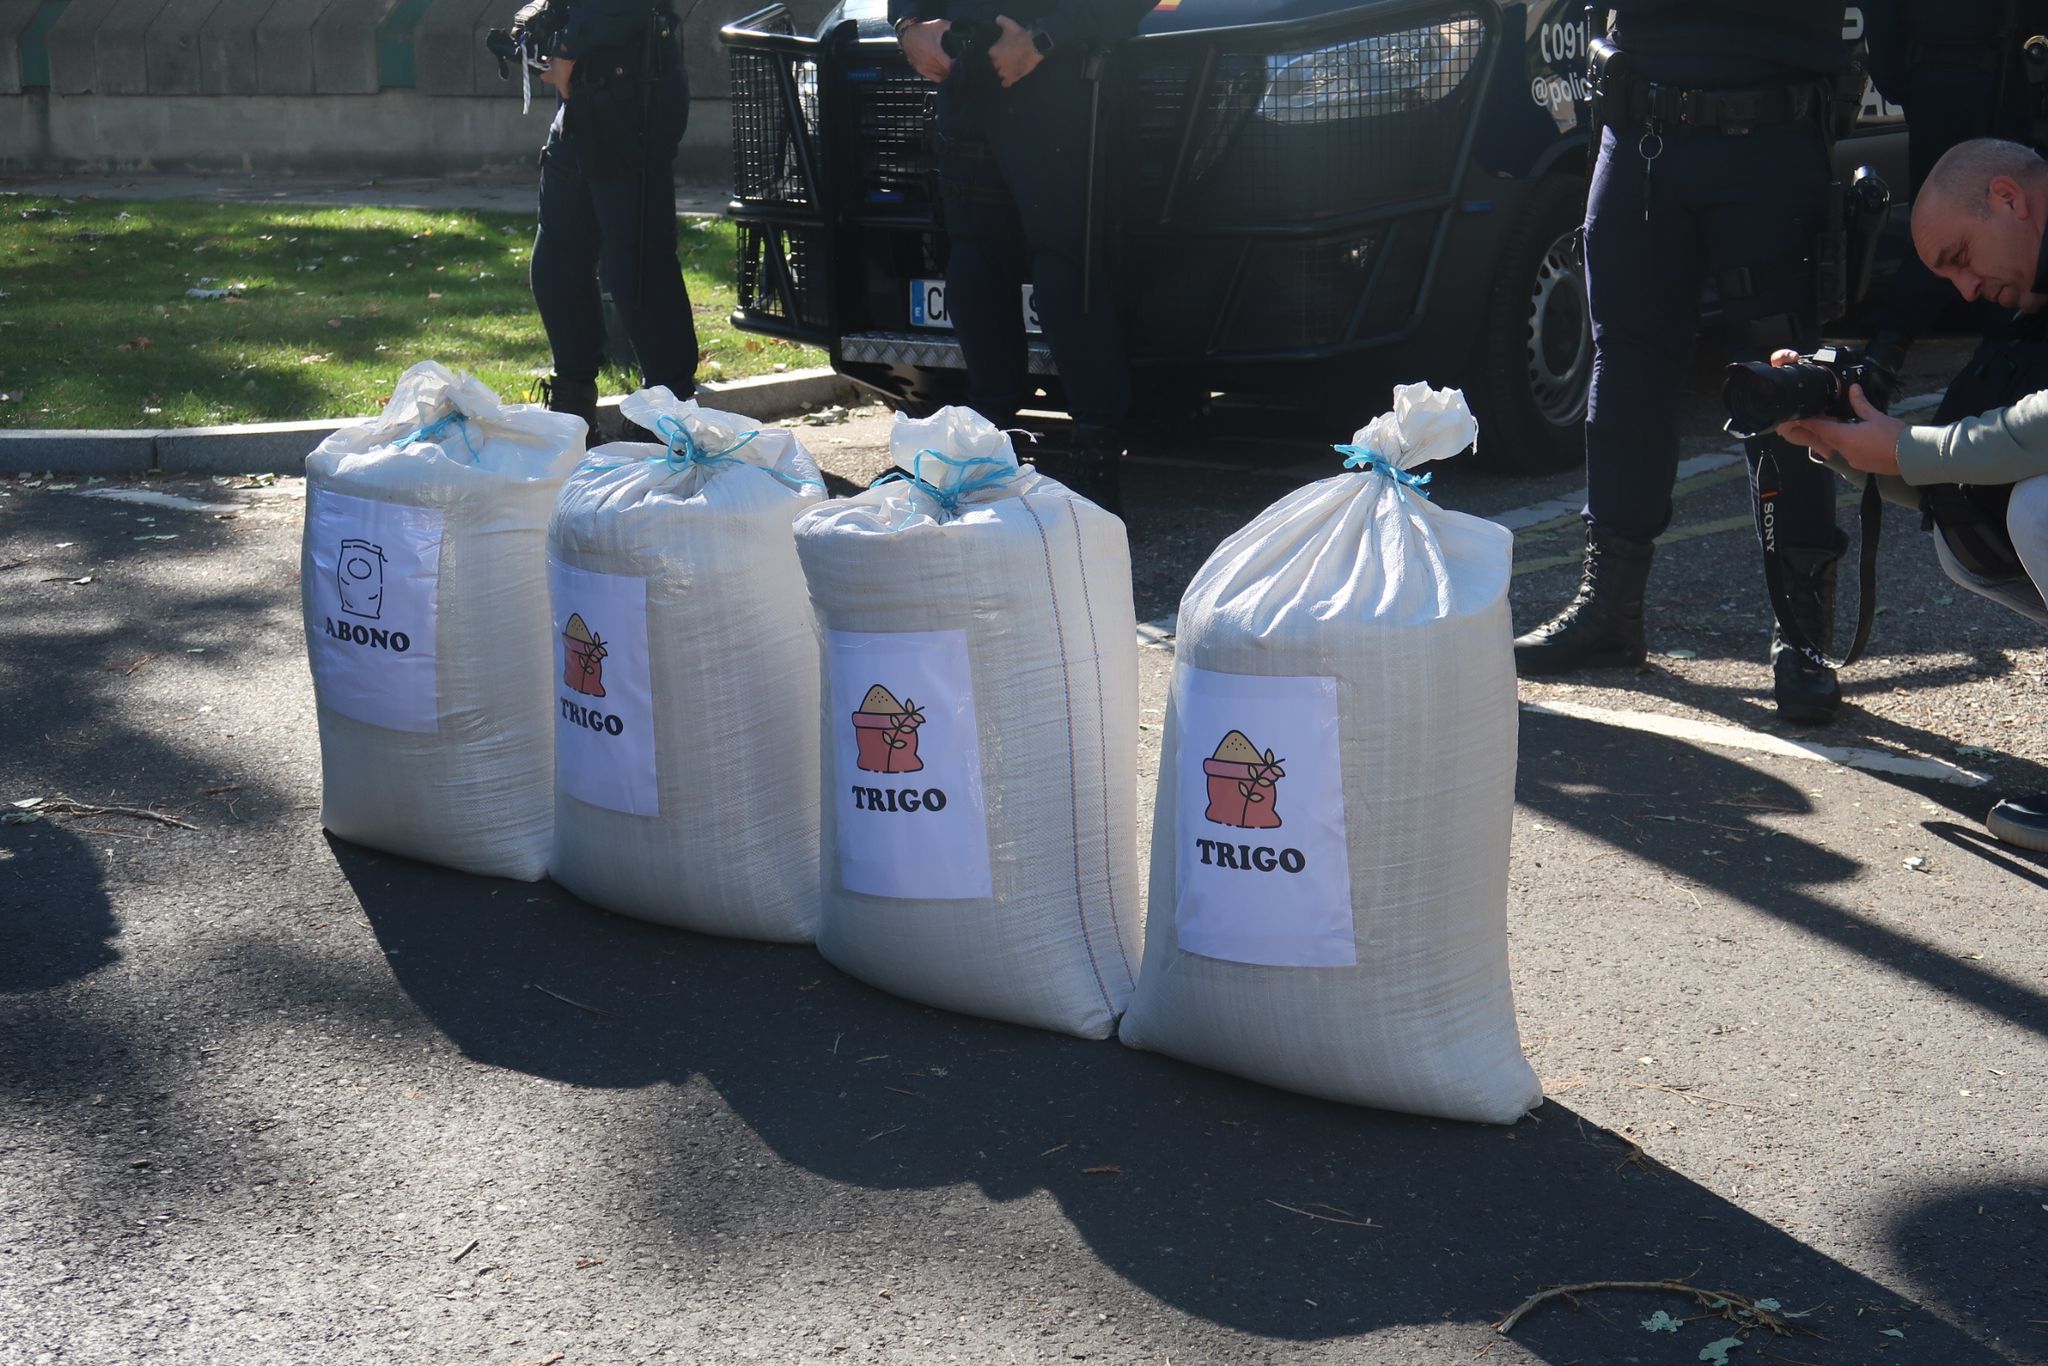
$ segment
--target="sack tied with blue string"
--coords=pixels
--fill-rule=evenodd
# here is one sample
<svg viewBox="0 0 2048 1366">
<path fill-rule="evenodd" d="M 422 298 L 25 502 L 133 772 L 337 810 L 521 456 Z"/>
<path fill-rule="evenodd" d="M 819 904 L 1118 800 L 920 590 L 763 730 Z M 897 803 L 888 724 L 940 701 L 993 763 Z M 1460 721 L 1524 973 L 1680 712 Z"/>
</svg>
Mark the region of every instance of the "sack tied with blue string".
<svg viewBox="0 0 2048 1366">
<path fill-rule="evenodd" d="M 1128 540 L 1121 520 L 1018 461 L 1010 437 L 967 409 L 948 408 L 923 421 L 899 417 L 890 439 L 895 473 L 864 493 L 818 504 L 799 519 L 796 539 L 823 641 L 821 952 L 846 972 L 903 997 L 952 1010 L 1089 1037 L 1108 1038 L 1129 996 L 1140 944 L 1135 825 L 1137 666 Z"/>
<path fill-rule="evenodd" d="M 426 361 L 404 373 L 382 415 L 334 432 L 307 459 L 307 504 L 302 556 L 302 597 L 323 757 L 322 823 L 342 839 L 472 872 L 530 880 L 544 875 L 552 840 L 553 786 L 546 620 L 546 526 L 559 487 L 585 451 L 582 420 L 529 405 L 506 405 L 481 381 Z"/>
<path fill-rule="evenodd" d="M 1120 1030 L 1124 1043 L 1328 1099 L 1450 1118 L 1510 1123 L 1541 1101 L 1539 1085 L 1519 1048 L 1508 974 L 1506 902 L 1518 708 L 1506 601 L 1513 537 L 1504 527 L 1435 505 L 1420 465 L 1457 455 L 1478 437 L 1462 394 L 1417 384 L 1396 389 L 1394 408 L 1337 448 L 1345 471 L 1291 492 L 1224 541 L 1197 573 L 1181 601 L 1155 811 L 1146 946 L 1138 990 Z"/>
<path fill-rule="evenodd" d="M 662 438 L 664 444 L 614 443 L 594 450 L 565 484 L 549 530 L 557 799 L 552 877 L 586 900 L 613 911 L 706 933 L 782 942 L 812 942 L 817 932 L 819 863 L 818 643 L 791 523 L 826 492 L 820 470 L 794 433 L 676 398 L 664 387 L 624 399 L 621 416 Z"/>
</svg>

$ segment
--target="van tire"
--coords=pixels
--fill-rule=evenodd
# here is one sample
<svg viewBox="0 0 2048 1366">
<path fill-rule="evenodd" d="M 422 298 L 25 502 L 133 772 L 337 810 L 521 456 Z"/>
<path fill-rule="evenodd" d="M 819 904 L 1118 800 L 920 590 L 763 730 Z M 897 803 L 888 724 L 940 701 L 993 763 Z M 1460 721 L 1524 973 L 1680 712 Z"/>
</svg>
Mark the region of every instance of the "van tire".
<svg viewBox="0 0 2048 1366">
<path fill-rule="evenodd" d="M 1581 237 L 1588 183 L 1583 173 L 1556 172 L 1537 182 L 1521 215 L 1506 236 L 1473 358 L 1472 402 L 1481 430 L 1476 453 L 1487 466 L 1502 473 L 1535 474 L 1562 471 L 1584 462 L 1584 419 L 1593 363 L 1591 324 L 1586 302 Z"/>
</svg>

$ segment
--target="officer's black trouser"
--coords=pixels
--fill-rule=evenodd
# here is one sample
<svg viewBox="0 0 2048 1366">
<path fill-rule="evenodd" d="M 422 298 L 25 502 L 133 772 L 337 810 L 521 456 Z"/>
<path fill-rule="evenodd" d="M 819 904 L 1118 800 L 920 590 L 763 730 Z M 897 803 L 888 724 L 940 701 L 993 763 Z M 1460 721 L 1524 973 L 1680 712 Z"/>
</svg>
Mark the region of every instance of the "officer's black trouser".
<svg viewBox="0 0 2048 1366">
<path fill-rule="evenodd" d="M 699 344 L 678 258 L 673 165 L 687 114 L 687 91 L 678 75 L 660 86 L 645 149 L 645 194 L 639 176 L 597 179 L 584 174 L 574 140 L 563 132 L 564 108 L 559 107 L 541 158 L 539 225 L 533 249 L 532 290 L 551 345 L 556 378 L 589 383 L 597 379 L 606 335 L 599 280 L 622 314 L 646 385 L 665 385 L 681 397 L 694 393 Z"/>
<path fill-rule="evenodd" d="M 1078 58 L 1055 55 L 1006 91 L 989 71 L 958 67 L 938 92 L 937 125 L 943 207 L 949 244 L 947 305 L 964 353 L 969 379 L 969 405 L 998 426 L 1011 424 L 1031 393 L 1020 293 L 1027 278 L 1034 286 L 1037 312 L 1062 379 L 1071 415 L 1079 423 L 1117 428 L 1130 412 L 1131 382 L 1126 345 L 1107 272 L 1098 265 L 1089 309 L 1082 309 L 1091 91 Z"/>
<path fill-rule="evenodd" d="M 1698 326 L 1702 286 L 1712 279 L 1722 292 L 1729 360 L 1764 359 L 1777 345 L 1810 349 L 1817 341 L 1810 274 L 1802 267 L 1823 213 L 1830 170 L 1818 126 L 1802 122 L 1764 126 L 1742 135 L 1668 127 L 1653 170 L 1646 172 L 1639 130 L 1605 130 L 1586 211 L 1585 251 L 1596 362 L 1587 418 L 1588 523 L 1627 538 L 1651 541 L 1669 526 L 1679 443 L 1678 418 Z M 1753 483 L 1762 458 L 1775 463 L 1778 479 L 1777 534 L 1780 546 L 1839 552 L 1845 542 L 1834 521 L 1835 475 L 1790 444 L 1772 436 L 1748 442 Z"/>
</svg>

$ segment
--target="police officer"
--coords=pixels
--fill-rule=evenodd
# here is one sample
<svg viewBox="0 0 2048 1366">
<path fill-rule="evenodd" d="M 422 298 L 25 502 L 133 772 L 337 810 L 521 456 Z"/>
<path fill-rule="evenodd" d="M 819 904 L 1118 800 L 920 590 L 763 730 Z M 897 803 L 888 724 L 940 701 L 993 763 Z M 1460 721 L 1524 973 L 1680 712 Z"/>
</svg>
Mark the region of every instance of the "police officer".
<svg viewBox="0 0 2048 1366">
<path fill-rule="evenodd" d="M 554 373 L 546 385 L 548 407 L 580 416 L 594 428 L 605 327 L 600 279 L 623 316 L 646 386 L 664 385 L 683 398 L 694 393 L 699 344 L 677 254 L 673 164 L 688 115 L 688 90 L 667 0 L 548 0 L 558 19 L 541 48 L 550 60 L 541 77 L 561 97 L 541 158 L 539 225 L 532 256 L 532 288 L 553 353 Z M 531 5 L 521 20 L 533 23 Z"/>
<path fill-rule="evenodd" d="M 939 86 L 936 121 L 942 206 L 949 245 L 947 301 L 969 374 L 969 405 L 998 426 L 1009 427 L 1032 392 L 1022 314 L 1022 284 L 1032 282 L 1038 314 L 1062 378 L 1074 424 L 1072 449 L 1060 473 L 1075 490 L 1120 513 L 1118 463 L 1131 402 L 1130 370 L 1124 334 L 1106 280 L 1085 281 L 1093 122 L 1098 108 L 1090 62 L 1111 44 L 1130 35 L 1156 0 L 890 0 L 889 15 L 910 65 Z"/>
<path fill-rule="evenodd" d="M 1839 0 L 1727 0 L 1707 6 L 1678 0 L 1613 0 L 1606 43 L 1596 44 L 1595 78 L 1603 127 L 1585 220 L 1585 258 L 1596 354 L 1587 421 L 1587 544 L 1581 585 L 1561 612 L 1515 641 L 1518 672 L 1541 676 L 1644 660 L 1643 606 L 1654 541 L 1669 525 L 1679 440 L 1678 413 L 1697 327 L 1702 286 L 1711 281 L 1722 299 L 1731 359 L 1763 359 L 1783 345 L 1809 351 L 1818 339 L 1813 279 L 1806 263 L 1823 222 L 1830 175 L 1828 125 L 1853 90 Z M 1825 648 L 1832 629 L 1835 565 L 1847 542 L 1835 523 L 1833 476 L 1779 437 L 1749 442 L 1753 490 L 1773 496 L 1772 531 L 1795 615 L 1809 638 Z M 1841 696 L 1834 674 L 1773 636 L 1774 693 L 1780 717 L 1810 723 L 1832 719 Z"/>
</svg>

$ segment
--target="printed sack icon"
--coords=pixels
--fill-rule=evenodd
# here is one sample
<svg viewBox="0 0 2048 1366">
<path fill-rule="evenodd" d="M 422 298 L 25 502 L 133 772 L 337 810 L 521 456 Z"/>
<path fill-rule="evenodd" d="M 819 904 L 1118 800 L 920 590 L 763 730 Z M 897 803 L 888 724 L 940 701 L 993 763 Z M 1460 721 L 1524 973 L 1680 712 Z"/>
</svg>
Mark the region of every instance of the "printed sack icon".
<svg viewBox="0 0 2048 1366">
<path fill-rule="evenodd" d="M 602 671 L 606 648 L 602 640 L 593 634 L 580 614 L 572 614 L 563 633 L 565 650 L 564 685 L 583 695 L 601 698 L 606 695 L 603 686 Z"/>
<path fill-rule="evenodd" d="M 345 614 L 372 620 L 380 618 L 383 597 L 385 561 L 382 548 L 358 537 L 341 541 L 336 575 L 341 608 Z"/>
<path fill-rule="evenodd" d="M 506 404 L 474 378 L 426 361 L 401 375 L 382 415 L 336 431 L 308 456 L 301 587 L 322 754 L 322 823 L 341 839 L 466 871 L 533 881 L 546 872 L 553 820 L 553 623 L 535 605 L 547 601 L 546 526 L 557 492 L 585 449 L 582 420 L 532 406 Z"/>
<path fill-rule="evenodd" d="M 925 720 L 924 714 L 911 703 L 900 702 L 879 682 L 869 689 L 859 710 L 853 714 L 852 721 L 856 730 L 857 762 L 862 771 L 887 774 L 919 772 L 924 768 L 918 757 L 918 729 Z"/>
<path fill-rule="evenodd" d="M 620 414 L 668 443 L 613 443 L 593 451 L 564 486 L 549 529 L 549 550 L 556 563 L 583 576 L 644 584 L 644 628 L 601 619 L 585 597 L 570 596 L 554 604 L 564 650 L 555 721 L 559 751 L 551 877 L 587 901 L 614 912 L 704 933 L 778 942 L 814 941 L 819 917 L 820 647 L 791 523 L 824 496 L 823 477 L 795 433 L 686 401 L 656 387 L 624 399 Z M 620 720 L 620 734 L 599 734 L 563 721 L 563 702 Z M 639 785 L 627 796 L 628 771 Z"/>
<path fill-rule="evenodd" d="M 941 1008 L 1094 1038 L 1109 1037 L 1131 991 L 1139 943 L 1136 820 L 1138 667 L 1128 539 L 1118 518 L 1018 461 L 1007 435 L 970 410 L 950 407 L 923 421 L 898 416 L 890 439 L 897 474 L 865 492 L 815 505 L 798 519 L 795 537 L 824 644 L 824 702 L 813 724 L 822 738 L 822 907 L 818 948 L 837 967 L 887 991 Z"/>
<path fill-rule="evenodd" d="M 1540 1085 L 1520 1049 L 1510 987 L 1506 914 L 1518 713 L 1507 600 L 1513 536 L 1495 524 L 1434 505 L 1413 466 L 1458 454 L 1477 434 L 1462 394 L 1410 384 L 1395 391 L 1395 407 L 1342 446 L 1348 471 L 1291 492 L 1222 543 L 1192 579 L 1181 604 L 1156 804 L 1144 967 L 1120 1032 L 1124 1043 L 1323 1098 L 1447 1118 L 1510 1124 L 1541 1101 Z M 1243 729 L 1212 750 L 1221 718 Z M 1286 756 L 1282 766 L 1249 736 Z"/>
<path fill-rule="evenodd" d="M 1240 829 L 1263 830 L 1281 828 L 1282 822 L 1277 810 L 1277 785 L 1285 770 L 1269 749 L 1262 754 L 1241 731 L 1231 730 L 1203 765 L 1208 791 L 1207 821 Z"/>
</svg>

